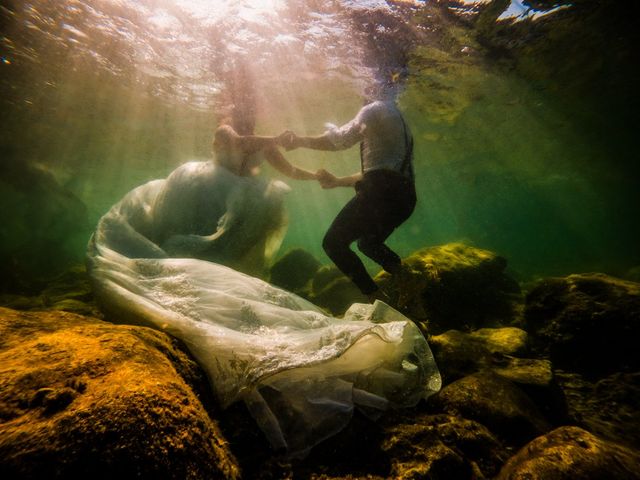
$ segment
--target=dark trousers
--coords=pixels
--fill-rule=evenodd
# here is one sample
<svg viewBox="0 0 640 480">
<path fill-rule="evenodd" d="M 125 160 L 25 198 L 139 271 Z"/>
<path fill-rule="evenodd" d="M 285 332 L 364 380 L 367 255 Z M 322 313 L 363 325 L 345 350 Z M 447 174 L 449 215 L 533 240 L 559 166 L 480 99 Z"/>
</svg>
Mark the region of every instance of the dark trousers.
<svg viewBox="0 0 640 480">
<path fill-rule="evenodd" d="M 362 180 L 356 184 L 356 194 L 339 213 L 331 225 L 323 240 L 323 247 L 328 256 L 345 275 L 351 279 L 364 294 L 370 294 L 378 289 L 362 262 L 349 246 L 356 240 L 360 251 L 380 265 L 386 272 L 393 273 L 399 269 L 401 262 L 400 257 L 383 243 L 393 231 L 409 217 L 415 208 L 416 196 L 413 181 L 397 173 L 386 170 L 376 170 L 365 174 Z"/>
</svg>

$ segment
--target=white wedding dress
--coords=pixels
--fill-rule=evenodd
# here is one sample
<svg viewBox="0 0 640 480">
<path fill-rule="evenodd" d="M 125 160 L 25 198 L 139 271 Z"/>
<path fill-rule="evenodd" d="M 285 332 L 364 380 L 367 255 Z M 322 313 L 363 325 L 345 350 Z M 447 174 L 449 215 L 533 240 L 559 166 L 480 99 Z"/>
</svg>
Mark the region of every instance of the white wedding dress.
<svg viewBox="0 0 640 480">
<path fill-rule="evenodd" d="M 356 407 L 372 417 L 389 408 L 411 406 L 440 389 L 440 376 L 426 341 L 416 326 L 400 313 L 378 301 L 374 305 L 354 304 L 342 319 L 330 316 L 306 300 L 238 270 L 260 275 L 279 245 L 286 226 L 282 197 L 289 187 L 280 182 L 237 176 L 210 162 L 191 162 L 176 169 L 166 180 L 154 180 L 131 191 L 101 219 L 88 247 L 88 263 L 96 294 L 104 309 L 113 314 L 111 318 L 161 329 L 182 340 L 209 376 L 211 385 L 223 407 L 242 399 L 274 448 L 286 450 L 290 455 L 304 455 L 316 443 L 340 431 L 349 421 Z"/>
</svg>

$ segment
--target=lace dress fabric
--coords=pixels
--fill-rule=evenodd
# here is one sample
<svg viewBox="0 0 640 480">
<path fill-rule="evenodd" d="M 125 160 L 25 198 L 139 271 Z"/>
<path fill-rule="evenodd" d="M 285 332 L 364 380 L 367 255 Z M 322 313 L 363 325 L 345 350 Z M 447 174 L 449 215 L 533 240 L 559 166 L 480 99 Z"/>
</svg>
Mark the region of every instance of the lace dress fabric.
<svg viewBox="0 0 640 480">
<path fill-rule="evenodd" d="M 88 265 L 98 299 L 113 318 L 163 330 L 182 340 L 207 374 L 222 407 L 243 400 L 273 447 L 294 456 L 304 456 L 312 446 L 341 430 L 349 422 L 355 407 L 373 417 L 390 408 L 411 406 L 439 390 L 442 381 L 425 338 L 411 321 L 381 301 L 372 305 L 354 304 L 342 318 L 333 318 L 308 301 L 257 278 L 279 246 L 287 222 L 282 199 L 288 188 L 283 183 L 237 176 L 208 162 L 193 162 L 178 168 L 165 180 L 152 181 L 131 191 L 101 219 L 88 248 Z"/>
</svg>

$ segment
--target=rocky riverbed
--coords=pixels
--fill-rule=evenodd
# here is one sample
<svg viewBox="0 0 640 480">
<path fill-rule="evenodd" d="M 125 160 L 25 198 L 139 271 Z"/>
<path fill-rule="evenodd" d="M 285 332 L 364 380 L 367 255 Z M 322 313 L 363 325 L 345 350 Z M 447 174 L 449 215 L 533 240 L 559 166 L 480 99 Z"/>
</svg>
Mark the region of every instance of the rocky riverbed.
<svg viewBox="0 0 640 480">
<path fill-rule="evenodd" d="M 640 478 L 640 411 L 637 400 L 640 389 L 640 370 L 632 344 L 640 329 L 640 284 L 595 273 L 540 279 L 523 287 L 508 274 L 506 260 L 491 252 L 456 243 L 423 249 L 406 258 L 404 274 L 394 277 L 381 272 L 376 279 L 389 293 L 391 303 L 417 323 L 428 338 L 444 380 L 441 392 L 414 408 L 392 412 L 375 422 L 356 414 L 346 429 L 314 448 L 306 459 L 292 462 L 272 452 L 243 406 L 234 405 L 223 411 L 218 408 L 202 371 L 176 339 L 147 328 L 118 324 L 118 319 L 104 318 L 93 301 L 88 281 L 81 267 L 65 273 L 34 295 L 2 295 L 0 321 L 0 475 L 4 478 L 240 478 L 388 478 L 469 479 Z M 309 298 L 336 315 L 358 297 L 340 274 L 295 250 L 273 267 L 272 281 Z"/>
</svg>

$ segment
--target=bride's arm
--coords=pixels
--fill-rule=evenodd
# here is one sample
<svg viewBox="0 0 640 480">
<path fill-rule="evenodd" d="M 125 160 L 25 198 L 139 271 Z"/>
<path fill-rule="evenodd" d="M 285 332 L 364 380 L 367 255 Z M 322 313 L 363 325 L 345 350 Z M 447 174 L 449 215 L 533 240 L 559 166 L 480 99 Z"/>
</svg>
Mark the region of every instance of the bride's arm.
<svg viewBox="0 0 640 480">
<path fill-rule="evenodd" d="M 213 145 L 214 150 L 221 149 L 232 149 L 239 150 L 248 155 L 258 152 L 277 145 L 276 141 L 276 137 L 268 136 L 246 135 L 240 135 L 229 125 L 221 125 L 215 132 Z"/>
<path fill-rule="evenodd" d="M 290 178 L 298 180 L 317 180 L 318 178 L 316 173 L 292 165 L 275 146 L 264 149 L 264 153 L 263 151 L 266 160 L 277 170 Z"/>
</svg>

